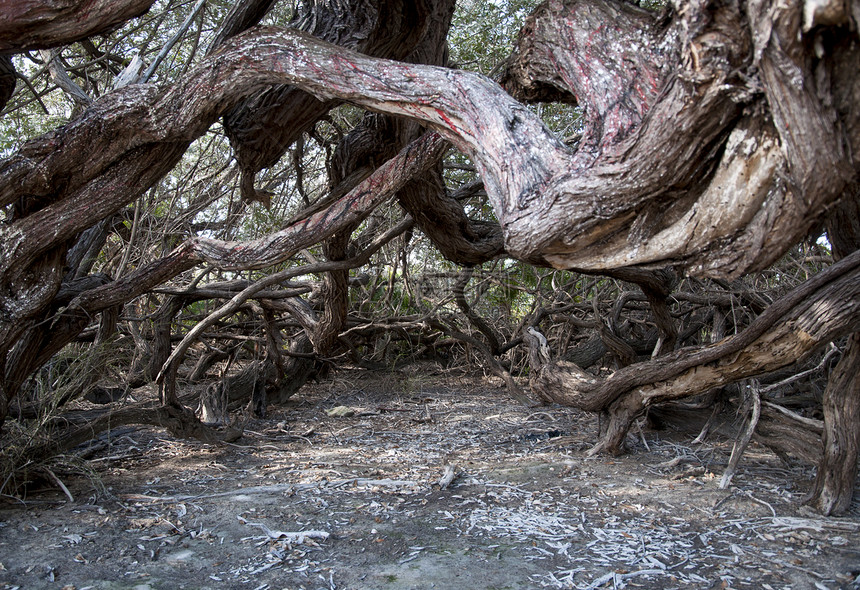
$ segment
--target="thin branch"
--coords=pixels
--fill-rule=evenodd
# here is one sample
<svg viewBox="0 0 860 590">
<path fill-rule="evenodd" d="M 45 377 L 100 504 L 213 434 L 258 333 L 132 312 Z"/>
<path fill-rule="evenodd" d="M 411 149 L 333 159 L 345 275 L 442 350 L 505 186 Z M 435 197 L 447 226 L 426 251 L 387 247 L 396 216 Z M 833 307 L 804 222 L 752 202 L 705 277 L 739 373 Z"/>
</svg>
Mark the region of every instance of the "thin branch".
<svg viewBox="0 0 860 590">
<path fill-rule="evenodd" d="M 57 85 L 76 102 L 84 106 L 90 105 L 93 101 L 86 92 L 71 79 L 60 61 L 58 55 L 50 50 L 40 50 L 40 55 L 44 61 L 50 74 L 52 81 Z"/>
<path fill-rule="evenodd" d="M 738 464 L 750 441 L 757 425 L 761 414 L 761 399 L 759 386 L 757 380 L 750 380 L 749 389 L 750 396 L 753 404 L 752 410 L 748 425 L 733 447 L 729 463 L 720 481 L 719 486 L 720 489 L 726 489 L 729 485 L 737 470 Z"/>
<path fill-rule="evenodd" d="M 411 217 L 407 217 L 401 222 L 379 237 L 361 253 L 349 259 L 341 261 L 320 263 L 289 269 L 272 274 L 251 285 L 236 295 L 232 299 L 198 323 L 189 331 L 164 364 L 156 379 L 157 383 L 164 383 L 167 372 L 172 370 L 198 336 L 220 319 L 233 313 L 249 299 L 259 292 L 266 288 L 298 276 L 334 270 L 340 270 L 353 268 L 363 265 L 369 260 L 371 255 L 389 241 L 407 230 L 412 225 L 413 221 Z"/>
<path fill-rule="evenodd" d="M 137 82 L 142 83 L 147 83 L 155 71 L 171 50 L 175 44 L 179 41 L 189 28 L 192 22 L 204 5 L 207 0 L 199 0 L 173 37 L 166 43 L 154 60 Z"/>
</svg>

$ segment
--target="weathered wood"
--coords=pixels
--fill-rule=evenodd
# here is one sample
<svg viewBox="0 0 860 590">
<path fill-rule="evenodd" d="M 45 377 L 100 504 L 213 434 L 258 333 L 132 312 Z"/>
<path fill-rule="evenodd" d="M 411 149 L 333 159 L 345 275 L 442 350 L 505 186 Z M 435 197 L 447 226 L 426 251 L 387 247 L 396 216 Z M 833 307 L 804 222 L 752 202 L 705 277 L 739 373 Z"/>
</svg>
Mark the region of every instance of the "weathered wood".
<svg viewBox="0 0 860 590">
<path fill-rule="evenodd" d="M 440 478 L 437 483 L 441 490 L 447 489 L 456 477 L 456 469 L 454 465 L 448 463 L 444 465 L 443 474 Z"/>
<path fill-rule="evenodd" d="M 0 0 L 0 52 L 19 51 L 52 47 L 71 43 L 97 34 L 109 32 L 126 21 L 144 14 L 155 0 Z"/>
<path fill-rule="evenodd" d="M 530 374 L 530 385 L 542 396 L 555 402 L 592 411 L 608 409 L 611 417 L 607 434 L 595 449 L 620 453 L 629 426 L 646 408 L 657 403 L 689 397 L 729 383 L 789 365 L 825 343 L 856 330 L 860 323 L 860 250 L 813 277 L 773 304 L 742 332 L 715 344 L 681 349 L 659 358 L 625 367 L 606 379 L 597 378 L 570 364 L 554 363 L 539 367 Z"/>
<path fill-rule="evenodd" d="M 211 53 L 221 46 L 225 40 L 238 34 L 258 24 L 273 7 L 277 0 L 237 0 L 222 23 L 207 52 Z"/>
<path fill-rule="evenodd" d="M 20 337 L 49 317 L 62 335 L 78 332 L 93 313 L 104 311 L 203 259 L 227 268 L 257 268 L 285 260 L 296 250 L 344 230 L 331 256 L 345 259 L 348 228 L 437 161 L 447 139 L 473 159 L 501 225 L 472 223 L 444 193 L 438 177 L 398 196 L 433 240 L 454 253 L 466 243 L 462 260 L 479 260 L 489 252 L 500 252 L 498 233 L 513 256 L 540 264 L 602 272 L 671 265 L 700 276 L 734 276 L 769 265 L 806 234 L 844 194 L 855 194 L 860 135 L 857 68 L 860 52 L 846 15 L 804 17 L 802 1 L 689 2 L 659 17 L 626 4 L 600 0 L 553 0 L 536 9 L 507 68 L 505 86 L 526 100 L 557 98 L 584 106 L 586 126 L 579 144 L 571 148 L 554 137 L 533 114 L 486 77 L 444 68 L 383 60 L 331 45 L 300 32 L 260 27 L 233 36 L 172 87 L 128 86 L 102 97 L 66 126 L 31 141 L 0 165 L 0 205 L 6 213 L 0 236 L 0 360 L 5 372 L 0 386 L 8 400 L 20 379 L 6 379 L 15 360 L 43 339 Z M 171 170 L 190 144 L 225 113 L 245 174 L 242 185 L 246 198 L 263 199 L 253 188 L 253 173 L 277 158 L 303 127 L 338 100 L 423 122 L 435 130 L 349 194 L 282 231 L 245 245 L 195 238 L 167 258 L 125 278 L 78 295 L 64 311 L 58 308 L 65 254 L 89 227 L 119 210 Z M 603 381 L 564 364 L 545 365 L 533 374 L 545 397 L 613 414 L 602 448 L 618 451 L 630 421 L 651 405 L 790 363 L 825 341 L 858 328 L 856 258 L 848 257 L 770 307 L 743 333 L 710 346 L 670 352 L 657 362 L 636 363 Z M 373 55 L 404 56 L 420 36 L 433 2 L 369 2 L 379 13 L 350 2 L 342 29 L 330 17 L 341 3 L 312 2 L 306 4 L 337 41 Z M 314 320 L 318 341 L 333 344 L 343 319 L 343 272 L 329 316 Z M 836 440 L 854 414 L 849 399 L 833 394 L 831 440 Z M 227 38 L 256 20 L 269 4 L 252 0 L 240 6 L 249 10 L 225 28 Z M 651 299 L 666 342 L 675 337 L 661 291 Z M 838 505 L 847 493 L 839 482 L 823 486 L 819 505 Z M 26 1 L 0 13 L 0 52 L 5 23 L 35 3 Z M 131 2 L 91 0 L 88 27 L 102 6 L 124 10 Z M 637 352 L 603 334 L 628 363 Z M 822 463 L 822 481 L 837 475 L 832 463 Z M 21 43 L 30 43 L 23 17 L 17 21 Z M 48 26 L 68 27 L 68 15 L 58 14 Z M 167 407 L 179 408 L 175 393 L 165 387 Z M 58 6 L 49 1 L 33 8 L 37 16 Z M 272 116 L 282 130 L 265 134 Z M 168 364 L 174 376 L 181 351 Z"/>
<path fill-rule="evenodd" d="M 808 427 L 765 405 L 762 409 L 762 415 L 753 438 L 771 449 L 783 460 L 794 462 L 798 459 L 808 465 L 813 466 L 820 463 L 822 448 L 820 433 L 813 428 Z"/>
<path fill-rule="evenodd" d="M 851 506 L 857 473 L 857 460 L 860 453 L 860 430 L 857 426 L 860 422 L 860 332 L 856 332 L 849 339 L 841 359 L 830 376 L 824 396 L 823 405 L 825 420 L 825 429 L 822 437 L 823 451 L 809 500 L 814 507 L 825 515 L 842 514 Z"/>
<path fill-rule="evenodd" d="M 404 186 L 397 194 L 398 203 L 415 219 L 418 226 L 445 258 L 459 264 L 470 265 L 480 264 L 503 254 L 504 250 L 501 227 L 495 222 L 470 219 L 466 214 L 462 204 L 447 192 L 441 173 L 441 161 Z M 365 116 L 361 124 L 340 143 L 332 159 L 333 174 L 349 181 L 355 176 L 363 178 L 370 174 L 379 162 L 391 157 L 399 146 L 412 141 L 420 130 L 417 126 L 389 116 L 375 114 Z M 335 195 L 342 190 L 343 182 L 336 182 L 333 177 L 331 194 Z M 344 167 L 349 165 L 353 167 L 351 173 L 347 173 Z"/>
<path fill-rule="evenodd" d="M 337 145 L 329 180 L 335 191 L 345 190 L 358 182 L 367 168 L 372 168 L 375 160 L 390 157 L 387 152 L 406 146 L 421 135 L 420 128 L 406 134 L 401 132 L 394 142 L 390 141 L 385 131 L 404 126 L 395 122 L 386 126 L 387 120 L 381 126 L 359 127 Z M 325 274 L 321 291 L 323 309 L 314 331 L 310 334 L 316 351 L 321 356 L 331 356 L 340 344 L 339 338 L 346 326 L 348 302 L 348 270 L 342 269 Z M 421 39 L 417 48 L 409 57 L 409 61 L 436 64 L 442 63 L 446 54 L 445 42 L 454 8 L 453 0 L 434 2 L 434 8 L 420 18 L 426 22 L 425 34 L 416 36 Z M 324 243 L 324 252 L 330 261 L 342 260 L 348 257 L 350 237 L 358 223 L 349 223 Z M 427 186 L 426 177 L 433 175 L 433 168 L 439 170 L 439 157 L 431 167 L 413 176 L 397 193 L 409 192 L 411 186 Z M 365 117 L 365 122 L 380 122 L 381 117 Z M 418 14 L 427 8 L 417 5 Z"/>
<path fill-rule="evenodd" d="M 753 111 L 733 129 L 739 96 L 750 96 L 745 82 L 726 80 L 728 66 L 735 72 L 749 56 L 750 42 L 735 25 L 743 17 L 727 8 L 727 14 L 706 18 L 692 9 L 676 19 L 670 29 L 653 32 L 652 45 L 671 44 L 680 64 L 657 85 L 665 89 L 651 105 L 647 98 L 624 111 L 626 122 L 598 141 L 599 152 L 582 147 L 574 153 L 556 141 L 540 123 L 492 83 L 474 74 L 374 60 L 346 52 L 332 53 L 321 44 L 282 38 L 294 59 L 284 67 L 294 83 L 322 97 L 349 100 L 367 107 L 421 119 L 432 126 L 475 159 L 502 224 L 508 249 L 521 258 L 548 261 L 558 266 L 597 269 L 683 259 L 691 271 L 703 274 L 737 274 L 767 265 L 806 232 L 825 206 L 840 194 L 847 179 L 844 150 L 836 150 L 827 161 L 789 169 L 777 143 L 792 125 L 786 118 L 799 115 L 800 108 L 784 113 L 774 129 L 768 122 L 765 110 Z M 578 36 L 599 35 L 605 20 L 575 21 Z M 700 167 L 717 148 L 726 145 L 715 177 Z M 777 60 L 778 43 L 767 44 L 761 59 Z M 802 95 L 803 104 L 821 110 L 822 97 Z M 823 176 L 812 173 L 827 163 L 837 173 Z M 673 205 L 659 222 L 652 213 L 666 213 L 667 198 Z M 802 200 L 788 194 L 799 187 L 804 191 Z M 799 175 L 791 187 L 777 181 Z M 680 81 L 687 74 L 696 82 L 691 86 Z M 636 109 L 642 110 L 641 125 L 635 122 Z M 733 188 L 743 181 L 744 191 Z M 742 240 L 750 247 L 735 247 Z"/>
<path fill-rule="evenodd" d="M 823 450 L 808 502 L 824 514 L 841 514 L 849 508 L 853 497 L 857 472 L 857 462 L 860 455 L 860 430 L 857 426 L 860 421 L 860 332 L 856 332 L 849 337 L 841 359 L 830 375 L 823 397 L 824 431 L 822 437 Z M 827 229 L 834 257 L 839 259 L 852 252 L 860 251 L 860 194 L 855 186 L 846 194 L 828 218 Z"/>
<path fill-rule="evenodd" d="M 204 68 L 164 94 L 148 84 L 127 86 L 105 96 L 69 125 L 29 143 L 16 155 L 0 164 L 0 206 L 16 203 L 16 212 L 13 223 L 0 229 L 0 237 L 9 246 L 0 253 L 0 315 L 11 322 L 0 321 L 0 357 L 15 338 L 24 322 L 44 309 L 58 285 L 58 261 L 69 240 L 100 219 L 134 199 L 175 165 L 191 140 L 203 133 L 219 116 L 245 97 L 268 85 L 278 83 L 277 76 L 269 81 L 257 80 L 249 85 L 224 78 L 246 71 L 247 57 L 236 54 L 237 62 L 224 61 L 223 55 L 210 56 Z M 400 43 L 374 37 L 372 42 L 396 51 L 404 50 Z M 349 27 L 334 26 L 329 18 L 328 25 L 335 36 L 353 35 Z M 387 29 L 393 34 L 411 34 L 415 32 Z M 287 127 L 295 127 L 295 117 L 287 121 Z M 54 248 L 54 258 L 44 254 Z M 364 38 L 359 30 L 353 38 Z"/>
<path fill-rule="evenodd" d="M 261 91 L 249 97 L 225 115 L 224 126 L 235 152 L 242 173 L 241 186 L 243 200 L 267 203 L 271 196 L 253 187 L 256 173 L 277 163 L 288 148 L 323 115 L 338 104 L 337 100 L 322 101 L 299 88 L 281 84 Z M 431 3 L 426 0 L 407 2 L 400 0 L 376 0 L 364 2 L 333 2 L 326 0 L 315 0 L 299 4 L 290 26 L 331 43 L 372 56 L 399 59 L 406 57 L 427 29 L 427 20 Z"/>
</svg>

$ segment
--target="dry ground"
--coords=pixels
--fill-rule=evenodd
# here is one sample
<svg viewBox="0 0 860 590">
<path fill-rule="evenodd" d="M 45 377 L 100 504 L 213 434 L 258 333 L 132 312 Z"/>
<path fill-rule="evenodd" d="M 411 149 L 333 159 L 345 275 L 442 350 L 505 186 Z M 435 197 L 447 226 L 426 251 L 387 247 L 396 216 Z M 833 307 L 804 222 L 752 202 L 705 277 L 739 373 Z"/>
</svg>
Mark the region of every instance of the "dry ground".
<svg viewBox="0 0 860 590">
<path fill-rule="evenodd" d="M 331 381 L 304 389 L 286 408 L 270 408 L 270 419 L 249 421 L 239 444 L 215 446 L 173 438 L 156 429 L 118 429 L 95 457 L 89 477 L 58 472 L 75 501 L 54 490 L 30 495 L 25 503 L 4 500 L 0 507 L 0 588 L 105 589 L 327 589 L 722 588 L 787 589 L 860 587 L 860 508 L 856 504 L 847 518 L 822 518 L 799 506 L 812 473 L 783 465 L 775 456 L 752 445 L 730 490 L 717 489 L 731 443 L 714 440 L 695 446 L 670 431 L 638 433 L 628 456 L 586 458 L 584 451 L 595 440 L 596 419 L 564 408 L 526 408 L 510 401 L 503 389 L 482 382 L 420 369 L 384 376 L 340 370 Z M 437 484 L 447 465 L 455 466 L 457 476 L 446 490 Z M 353 416 L 331 417 L 324 412 L 342 405 L 354 410 Z"/>
</svg>

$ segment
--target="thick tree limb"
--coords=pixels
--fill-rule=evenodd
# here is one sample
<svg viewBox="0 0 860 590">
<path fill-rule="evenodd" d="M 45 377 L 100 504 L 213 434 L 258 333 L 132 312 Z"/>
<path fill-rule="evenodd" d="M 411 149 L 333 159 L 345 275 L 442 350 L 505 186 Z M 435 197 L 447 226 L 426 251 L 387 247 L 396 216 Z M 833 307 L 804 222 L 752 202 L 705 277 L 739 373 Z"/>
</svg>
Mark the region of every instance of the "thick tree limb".
<svg viewBox="0 0 860 590">
<path fill-rule="evenodd" d="M 370 256 L 386 243 L 412 226 L 413 220 L 408 217 L 377 238 L 361 253 L 347 260 L 313 264 L 298 268 L 289 269 L 272 274 L 248 287 L 194 326 L 172 352 L 159 373 L 157 380 L 162 386 L 162 401 L 169 402 L 175 400 L 175 376 L 178 365 L 190 345 L 215 321 L 232 313 L 242 304 L 261 290 L 297 276 L 334 270 L 354 268 L 366 263 Z"/>
<path fill-rule="evenodd" d="M 166 257 L 139 268 L 113 283 L 80 293 L 52 322 L 51 329 L 37 339 L 42 353 L 48 358 L 79 334 L 88 324 L 92 315 L 119 304 L 128 301 L 201 262 L 206 261 L 224 268 L 260 268 L 284 261 L 301 249 L 316 243 L 345 227 L 360 221 L 382 202 L 393 197 L 402 186 L 441 157 L 448 146 L 438 135 L 429 132 L 405 148 L 350 192 L 324 210 L 260 240 L 238 243 L 202 238 L 191 239 Z M 25 376 L 39 365 L 13 363 L 7 366 L 6 376 L 15 374 L 16 378 L 5 383 L 5 399 L 0 401 L 0 417 L 5 416 L 5 410 Z M 0 319 L 0 327 L 16 338 L 22 327 L 14 316 Z"/>
<path fill-rule="evenodd" d="M 713 345 L 682 349 L 653 360 L 634 364 L 618 371 L 608 378 L 600 379 L 566 363 L 554 363 L 537 369 L 530 378 L 532 386 L 541 395 L 561 404 L 593 411 L 608 409 L 611 413 L 610 430 L 595 450 L 620 451 L 629 425 L 646 407 L 657 403 L 689 397 L 719 386 L 789 365 L 823 344 L 857 329 L 860 324 L 860 250 L 810 279 L 773 304 L 742 332 Z"/>
<path fill-rule="evenodd" d="M 513 54 L 509 59 L 500 83 L 515 97 L 527 101 L 565 101 L 587 105 L 584 143 L 594 152 L 598 151 L 601 143 L 608 145 L 641 125 L 646 114 L 657 98 L 667 77 L 677 65 L 679 48 L 673 38 L 675 30 L 664 36 L 665 25 L 657 21 L 654 14 L 627 3 L 599 1 L 584 2 L 567 0 L 563 2 L 543 2 L 528 18 L 520 34 Z"/>
<path fill-rule="evenodd" d="M 501 228 L 498 223 L 473 220 L 467 216 L 462 204 L 448 193 L 442 174 L 442 165 L 440 164 L 409 183 L 398 195 L 398 202 L 416 221 L 417 225 L 444 257 L 453 262 L 465 265 L 480 264 L 504 253 L 504 246 Z M 437 2 L 431 15 L 431 23 L 439 24 L 430 28 L 413 52 L 405 61 L 411 63 L 447 66 L 447 34 L 453 14 L 454 2 L 447 0 L 443 2 Z M 390 125 L 383 126 L 383 132 L 391 135 L 378 142 L 382 145 L 400 146 L 412 141 L 424 130 L 414 122 L 407 122 L 401 119 L 386 117 L 393 120 Z"/>
<path fill-rule="evenodd" d="M 317 120 L 336 105 L 339 101 L 321 101 L 300 89 L 285 84 L 261 91 L 249 97 L 225 116 L 224 125 L 235 151 L 242 174 L 241 185 L 243 200 L 267 203 L 270 196 L 253 188 L 256 173 L 277 163 L 287 149 Z M 360 2 L 344 2 L 328 0 L 313 0 L 300 4 L 290 26 L 331 43 L 372 56 L 399 59 L 406 57 L 425 32 L 430 5 L 426 0 L 407 2 L 400 0 L 364 0 Z"/>
<path fill-rule="evenodd" d="M 857 472 L 857 459 L 860 452 L 860 436 L 857 426 L 860 421 L 860 332 L 855 332 L 849 339 L 842 357 L 830 376 L 823 399 L 825 421 L 823 437 L 823 454 L 819 462 L 815 480 L 808 501 L 817 509 L 825 515 L 844 513 L 851 505 Z"/>
<path fill-rule="evenodd" d="M 503 254 L 504 248 L 501 228 L 498 223 L 471 219 L 467 216 L 461 203 L 448 194 L 440 170 L 435 166 L 404 186 L 397 196 L 399 204 L 416 220 L 416 224 L 446 259 L 459 264 L 469 265 L 480 264 Z M 416 137 L 420 131 L 415 124 L 404 125 L 404 121 L 384 115 L 367 115 L 359 126 L 346 137 L 335 152 L 332 164 L 332 173 L 351 181 L 353 176 L 369 175 L 378 161 L 390 157 L 399 146 Z M 340 192 L 342 183 L 334 182 L 333 196 Z M 354 171 L 349 175 L 343 170 L 346 165 Z"/>
<path fill-rule="evenodd" d="M 206 53 L 211 53 L 220 47 L 225 40 L 238 34 L 258 24 L 275 4 L 277 0 L 237 0 L 225 18 Z"/>
<path fill-rule="evenodd" d="M 138 149 L 127 155 L 126 159 L 67 198 L 1 228 L 0 234 L 5 246 L 0 252 L 0 355 L 13 343 L 20 327 L 44 310 L 58 290 L 63 274 L 63 260 L 70 242 L 83 230 L 117 211 L 117 200 L 125 202 L 129 195 L 139 195 L 166 173 L 186 149 L 187 144 L 166 142 L 153 149 Z"/>
<path fill-rule="evenodd" d="M 128 20 L 144 14 L 155 0 L 0 0 L 0 51 L 21 51 L 45 48 L 67 44 L 98 34 L 108 32 Z"/>
<path fill-rule="evenodd" d="M 800 2 L 784 2 L 771 12 L 755 1 L 742 13 L 731 3 L 715 5 L 692 1 L 668 23 L 643 24 L 648 17 L 594 0 L 562 3 L 572 47 L 603 57 L 607 67 L 577 67 L 574 55 L 564 84 L 591 113 L 584 140 L 576 151 L 560 143 L 531 113 L 490 80 L 475 74 L 369 58 L 292 31 L 260 27 L 233 38 L 174 86 L 163 91 L 147 85 L 123 88 L 98 100 L 77 121 L 29 143 L 0 166 L 0 207 L 15 203 L 16 214 L 0 231 L 5 248 L 0 253 L 0 357 L 18 328 L 45 308 L 60 284 L 59 266 L 68 243 L 80 232 L 129 202 L 173 167 L 189 143 L 236 102 L 271 84 L 294 84 L 326 100 L 347 100 L 369 108 L 424 121 L 472 157 L 483 177 L 510 251 L 520 258 L 567 267 L 601 270 L 640 264 L 681 263 L 697 274 L 737 274 L 766 265 L 802 236 L 845 187 L 853 171 L 839 129 L 856 127 L 856 112 L 830 107 L 831 89 L 857 82 L 828 78 L 815 69 L 800 29 Z M 665 68 L 642 67 L 622 73 L 626 48 L 651 48 L 668 63 Z M 618 80 L 643 86 L 634 98 L 591 92 L 597 98 L 578 95 Z M 218 245 L 200 241 L 201 258 L 210 245 L 213 258 L 244 265 L 248 260 L 241 251 L 225 252 Z M 834 40 L 822 39 L 820 64 L 826 62 L 846 31 L 833 31 Z M 753 67 L 758 67 L 767 85 L 764 100 L 757 97 Z M 716 172 L 708 163 L 720 155 Z M 794 120 L 812 112 L 809 122 Z M 559 46 L 548 52 L 560 59 Z M 850 57 L 858 50 L 844 47 Z"/>
</svg>

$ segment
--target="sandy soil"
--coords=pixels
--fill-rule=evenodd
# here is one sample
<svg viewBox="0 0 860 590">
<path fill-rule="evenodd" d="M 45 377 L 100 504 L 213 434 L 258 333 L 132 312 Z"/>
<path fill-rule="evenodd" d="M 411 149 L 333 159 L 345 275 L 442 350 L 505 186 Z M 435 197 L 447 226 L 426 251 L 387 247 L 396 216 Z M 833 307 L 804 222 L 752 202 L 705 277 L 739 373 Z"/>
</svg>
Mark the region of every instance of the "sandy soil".
<svg viewBox="0 0 860 590">
<path fill-rule="evenodd" d="M 248 421 L 245 436 L 233 445 L 214 446 L 172 438 L 158 429 L 118 429 L 91 463 L 89 475 L 58 472 L 75 501 L 54 489 L 30 495 L 25 502 L 0 502 L 0 588 L 113 589 L 330 589 L 717 588 L 795 589 L 806 588 L 860 588 L 860 506 L 844 518 L 823 518 L 800 506 L 812 473 L 782 464 L 774 455 L 752 445 L 730 490 L 717 489 L 732 442 L 711 440 L 696 446 L 675 433 L 646 431 L 630 439 L 631 454 L 618 458 L 584 456 L 598 428 L 594 417 L 562 408 L 527 408 L 510 401 L 504 389 L 475 380 L 428 373 L 425 368 L 383 376 L 340 370 L 331 381 L 305 389 L 287 407 L 272 409 L 269 419 Z M 437 484 L 450 464 L 457 474 L 447 489 Z M 329 416 L 325 411 L 341 406 L 351 409 L 351 416 Z"/>
</svg>

